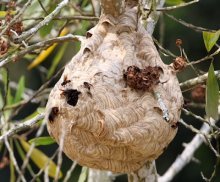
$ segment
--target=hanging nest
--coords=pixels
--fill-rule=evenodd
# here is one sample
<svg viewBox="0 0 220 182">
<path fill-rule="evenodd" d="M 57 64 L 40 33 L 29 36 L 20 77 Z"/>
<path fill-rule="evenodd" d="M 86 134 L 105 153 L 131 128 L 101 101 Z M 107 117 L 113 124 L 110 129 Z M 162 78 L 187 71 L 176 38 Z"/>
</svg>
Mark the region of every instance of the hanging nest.
<svg viewBox="0 0 220 182">
<path fill-rule="evenodd" d="M 97 25 L 87 33 L 87 39 L 83 42 L 80 50 L 65 68 L 64 72 L 60 79 L 51 91 L 46 109 L 47 117 L 47 125 L 49 133 L 59 144 L 63 141 L 63 151 L 69 158 L 76 161 L 80 164 L 93 168 L 105 170 L 110 170 L 114 172 L 130 172 L 140 169 L 147 161 L 151 161 L 159 157 L 177 133 L 177 122 L 180 118 L 180 114 L 183 101 L 181 92 L 174 68 L 163 63 L 155 47 L 151 37 L 137 19 L 137 8 L 129 0 L 126 4 L 125 9 L 121 9 L 119 13 L 120 15 L 103 12 Z"/>
</svg>

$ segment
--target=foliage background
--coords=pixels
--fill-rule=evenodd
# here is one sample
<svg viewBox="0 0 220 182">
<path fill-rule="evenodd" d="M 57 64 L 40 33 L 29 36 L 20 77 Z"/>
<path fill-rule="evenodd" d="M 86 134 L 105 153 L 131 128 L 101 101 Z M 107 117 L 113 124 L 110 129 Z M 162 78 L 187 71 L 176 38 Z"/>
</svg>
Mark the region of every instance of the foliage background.
<svg viewBox="0 0 220 182">
<path fill-rule="evenodd" d="M 156 39 L 163 39 L 162 43 L 165 48 L 179 55 L 179 49 L 176 47 L 175 42 L 177 38 L 182 38 L 184 49 L 190 60 L 196 60 L 208 55 L 203 42 L 202 33 L 183 26 L 164 15 L 163 15 L 157 25 L 154 35 Z M 220 29 L 220 20 L 219 22 L 220 13 L 219 9 L 220 5 L 220 0 L 214 0 L 208 1 L 206 0 L 201 0 L 200 2 L 194 5 L 168 12 L 178 18 L 182 19 L 187 22 L 199 26 L 217 30 Z M 26 69 L 33 59 L 27 57 L 15 63 L 11 63 L 6 66 L 8 68 L 9 72 L 10 81 L 18 82 L 21 76 L 25 76 L 25 86 L 33 90 L 37 90 L 47 79 L 47 72 L 60 49 L 63 44 L 59 44 L 48 58 L 39 66 L 31 70 Z M 191 162 L 175 177 L 174 182 L 189 181 L 202 181 L 200 172 L 202 171 L 205 175 L 210 176 L 216 159 L 212 151 L 211 151 L 204 143 L 196 153 L 194 157 L 201 162 Z M 156 161 L 158 173 L 163 174 L 181 152 L 184 148 L 183 143 L 186 143 L 190 141 L 194 135 L 191 131 L 180 125 L 178 134 L 165 153 Z M 69 42 L 64 54 L 56 70 L 58 70 L 72 58 L 79 49 L 79 43 L 73 42 Z M 13 120 L 18 120 L 28 116 L 40 107 L 44 107 L 46 103 L 46 99 L 41 102 L 36 104 L 27 104 Z M 70 30 L 72 34 L 85 35 L 86 30 L 92 27 L 95 22 L 83 21 L 73 22 L 78 26 L 72 26 L 73 30 Z M 178 75 L 180 82 L 196 76 L 190 67 L 188 67 Z M 9 181 L 10 171 L 8 166 L 0 170 L 0 181 Z M 51 156 L 57 148 L 57 144 L 46 146 L 37 147 L 45 152 L 49 156 Z M 190 124 L 190 123 L 199 128 L 202 123 L 189 116 L 183 114 L 182 116 L 185 121 Z M 63 174 L 68 170 L 72 162 L 63 155 L 64 159 L 62 167 Z M 198 68 L 207 73 L 210 61 L 206 61 L 195 66 Z M 71 181 L 77 181 L 79 175 L 82 167 L 78 166 L 71 177 Z M 86 0 L 82 1 L 77 0 L 78 4 L 82 6 L 90 12 L 91 8 Z M 215 57 L 214 63 L 215 69 L 220 69 L 219 61 L 220 57 L 219 55 Z M 173 62 L 172 58 L 161 55 L 165 63 L 169 63 Z M 193 111 L 199 115 L 204 116 L 204 109 L 194 109 Z M 15 155 L 17 160 L 21 165 L 22 161 L 16 150 L 15 149 Z M 116 181 L 125 181 L 126 177 L 122 176 L 117 178 Z M 191 99 L 189 91 L 183 94 L 187 99 Z M 215 181 L 220 181 L 220 172 L 218 172 Z M 161 25 L 164 26 L 163 37 L 161 38 Z M 27 136 L 31 139 L 35 136 L 34 132 Z M 47 136 L 48 134 L 46 128 L 42 136 Z M 32 162 L 33 170 L 38 170 Z M 4 148 L 2 148 L 0 158 L 3 154 Z M 55 79 L 50 86 L 56 83 Z M 12 90 L 12 94 L 14 94 L 15 90 Z M 4 88 L 2 84 L 0 88 Z M 45 30 L 48 31 L 48 26 Z"/>
</svg>

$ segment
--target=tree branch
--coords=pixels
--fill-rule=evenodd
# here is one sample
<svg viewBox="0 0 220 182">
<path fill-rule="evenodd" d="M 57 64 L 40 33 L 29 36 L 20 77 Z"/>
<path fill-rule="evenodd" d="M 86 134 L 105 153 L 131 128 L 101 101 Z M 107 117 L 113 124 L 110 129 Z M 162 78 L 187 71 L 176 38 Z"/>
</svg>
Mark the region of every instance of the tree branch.
<svg viewBox="0 0 220 182">
<path fill-rule="evenodd" d="M 45 41 L 39 42 L 30 46 L 27 47 L 23 50 L 8 57 L 4 59 L 5 58 L 2 58 L 0 64 L 0 68 L 2 67 L 11 61 L 15 61 L 22 57 L 26 54 L 30 52 L 39 48 L 42 48 L 48 45 L 55 43 L 61 42 L 74 40 L 77 41 L 83 41 L 84 39 L 84 37 L 82 36 L 80 36 L 69 34 L 68 35 L 60 37 L 53 38 Z"/>
<path fill-rule="evenodd" d="M 39 29 L 45 25 L 47 25 L 61 10 L 61 9 L 69 3 L 69 0 L 62 0 L 60 4 L 59 3 L 57 7 L 56 7 L 54 11 L 53 11 L 48 15 L 44 18 L 44 20 L 40 22 L 34 27 L 25 32 L 24 31 L 21 35 L 14 38 L 16 42 L 20 42 L 25 39 L 37 32 Z"/>
<path fill-rule="evenodd" d="M 190 89 L 199 84 L 201 84 L 205 82 L 206 81 L 208 77 L 208 73 L 205 74 L 200 76 L 186 81 L 182 83 L 180 83 L 180 86 L 183 92 L 188 90 L 189 89 Z M 215 70 L 215 74 L 218 79 L 220 79 L 220 70 L 216 71 Z"/>
<path fill-rule="evenodd" d="M 39 121 L 43 119 L 45 115 L 44 114 L 40 114 L 35 117 L 29 120 L 19 124 L 15 125 L 14 126 L 14 127 L 7 131 L 7 132 L 0 136 L 0 143 L 3 142 L 4 139 L 7 138 L 8 138 L 16 134 L 21 131 L 25 131 L 24 130 L 32 128 Z"/>
<path fill-rule="evenodd" d="M 179 5 L 171 6 L 169 7 L 157 8 L 156 11 L 167 11 L 174 10 L 188 6 L 193 4 L 199 2 L 199 0 L 195 0 L 185 3 L 183 3 Z M 151 9 L 147 8 L 145 8 L 143 9 L 148 11 Z"/>
<path fill-rule="evenodd" d="M 27 7 L 31 5 L 32 1 L 33 0 L 28 0 L 28 2 L 23 6 L 21 10 L 19 10 L 19 13 L 11 20 L 9 24 L 7 24 L 7 25 L 0 33 L 0 37 L 7 31 L 9 27 L 15 23 L 24 12 L 27 8 Z"/>
<path fill-rule="evenodd" d="M 172 180 L 176 174 L 178 174 L 183 168 L 185 166 L 191 161 L 195 152 L 200 146 L 203 143 L 204 139 L 204 135 L 198 134 L 196 134 L 189 144 L 187 144 L 185 149 L 184 150 L 177 158 L 167 171 L 163 176 L 159 177 L 158 181 L 161 182 L 168 182 Z M 210 131 L 210 127 L 206 124 L 204 123 L 201 128 L 200 131 L 200 132 L 204 134 L 208 134 Z"/>
</svg>

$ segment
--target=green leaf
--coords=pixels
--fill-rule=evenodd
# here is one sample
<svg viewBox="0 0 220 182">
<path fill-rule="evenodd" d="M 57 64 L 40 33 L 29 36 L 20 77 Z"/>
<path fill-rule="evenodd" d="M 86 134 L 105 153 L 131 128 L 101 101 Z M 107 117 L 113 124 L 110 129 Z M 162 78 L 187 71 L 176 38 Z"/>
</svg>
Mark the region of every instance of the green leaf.
<svg viewBox="0 0 220 182">
<path fill-rule="evenodd" d="M 42 38 L 49 34 L 51 31 L 53 27 L 54 23 L 54 21 L 50 21 L 49 23 L 41 28 L 40 27 L 39 33 Z M 51 5 L 49 10 L 48 13 L 50 13 L 56 8 L 56 4 L 52 4 L 54 5 Z"/>
<path fill-rule="evenodd" d="M 50 21 L 47 25 L 43 26 L 39 31 L 39 33 L 42 38 L 49 34 L 51 31 L 53 27 L 54 23 L 53 21 Z"/>
<path fill-rule="evenodd" d="M 166 0 L 166 4 L 169 5 L 178 5 L 184 3 L 186 3 L 182 0 Z"/>
<path fill-rule="evenodd" d="M 12 156 L 10 155 L 9 154 L 10 158 L 10 182 L 15 182 L 16 181 L 15 170 Z M 11 139 L 10 141 L 10 145 L 13 151 L 13 143 Z"/>
<path fill-rule="evenodd" d="M 19 143 L 16 139 L 15 141 L 15 145 L 18 152 L 18 153 L 23 161 L 24 161 L 26 156 Z M 34 174 L 34 172 L 30 164 L 28 162 L 27 167 L 28 171 L 32 174 Z M 40 182 L 40 179 L 38 178 L 35 179 L 37 180 L 35 181 Z"/>
<path fill-rule="evenodd" d="M 37 137 L 39 138 L 34 138 L 28 141 L 30 144 L 34 143 L 36 147 L 37 146 L 44 145 L 49 145 L 55 143 L 55 141 L 50 137 Z"/>
<path fill-rule="evenodd" d="M 68 43 L 64 43 L 59 50 L 54 59 L 50 68 L 48 72 L 47 78 L 50 78 L 53 74 L 64 54 L 68 45 Z"/>
<path fill-rule="evenodd" d="M 7 105 L 12 105 L 13 103 L 13 97 L 11 93 L 11 89 L 8 87 L 7 96 Z"/>
<path fill-rule="evenodd" d="M 2 76 L 2 81 L 4 85 L 4 91 L 7 92 L 7 88 L 8 78 L 8 73 L 7 69 L 3 68 L 0 69 L 0 73 Z"/>
<path fill-rule="evenodd" d="M 22 98 L 23 92 L 24 94 L 25 86 L 25 80 L 24 76 L 22 76 L 19 81 L 18 84 L 17 90 L 15 95 L 14 102 L 15 103 L 19 102 Z"/>
<path fill-rule="evenodd" d="M 6 14 L 7 16 L 8 11 L 0 11 L 0 18 L 5 18 Z M 10 11 L 10 15 L 15 15 L 16 13 L 16 11 Z"/>
<path fill-rule="evenodd" d="M 215 76 L 213 64 L 211 63 L 208 73 L 208 77 L 206 87 L 206 108 L 205 106 L 206 113 L 209 119 L 211 116 L 213 119 L 218 120 L 219 116 L 218 113 L 219 95 L 219 87 L 216 76 Z"/>
<path fill-rule="evenodd" d="M 4 100 L 3 99 L 2 93 L 0 92 L 0 109 L 2 109 L 3 106 L 4 104 Z M 1 90 L 0 90 L 1 91 Z"/>
<path fill-rule="evenodd" d="M 37 109 L 37 113 L 40 114 L 40 113 L 44 113 L 46 109 L 44 108 L 46 107 L 38 107 Z"/>
<path fill-rule="evenodd" d="M 38 166 L 39 169 L 46 169 L 47 166 L 48 168 L 48 175 L 51 177 L 55 178 L 56 174 L 56 169 L 57 167 L 55 163 L 47 156 L 41 151 L 35 148 L 32 150 L 32 154 L 31 152 L 30 157 L 34 163 Z M 25 151 L 28 152 L 30 149 L 30 145 L 29 143 L 22 139 L 20 139 L 21 144 Z M 62 173 L 60 170 L 59 175 L 59 180 L 62 176 Z"/>
<path fill-rule="evenodd" d="M 205 32 L 204 30 L 203 34 L 203 38 L 205 46 L 208 52 L 209 52 L 216 43 L 218 40 L 220 35 L 220 31 L 214 32 L 216 33 L 210 32 Z"/>
<path fill-rule="evenodd" d="M 85 182 L 87 178 L 88 172 L 88 168 L 86 167 L 82 167 L 82 170 L 80 175 L 79 178 L 78 182 Z"/>
</svg>

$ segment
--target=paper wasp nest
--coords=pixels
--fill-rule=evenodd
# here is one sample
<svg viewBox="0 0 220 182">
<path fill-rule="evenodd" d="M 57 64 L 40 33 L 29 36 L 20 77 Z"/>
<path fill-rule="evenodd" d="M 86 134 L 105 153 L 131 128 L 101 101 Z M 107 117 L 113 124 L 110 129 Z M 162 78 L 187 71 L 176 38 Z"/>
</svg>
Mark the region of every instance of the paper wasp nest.
<svg viewBox="0 0 220 182">
<path fill-rule="evenodd" d="M 47 106 L 47 124 L 49 133 L 59 144 L 63 137 L 64 142 L 63 149 L 64 153 L 71 159 L 76 161 L 80 164 L 93 168 L 108 170 L 115 172 L 129 172 L 134 171 L 143 166 L 146 162 L 158 158 L 174 137 L 177 131 L 176 124 L 179 119 L 182 103 L 182 94 L 175 73 L 172 66 L 168 66 L 163 63 L 155 47 L 151 37 L 137 20 L 137 8 L 127 6 L 124 13 L 116 18 L 110 15 L 102 15 L 98 24 L 87 33 L 87 39 L 82 43 L 82 47 L 78 53 L 65 68 L 64 73 L 51 92 L 49 98 Z M 167 114 L 163 107 L 167 109 L 168 114 L 167 118 L 163 114 Z M 159 98 L 155 95 L 159 94 Z"/>
</svg>

